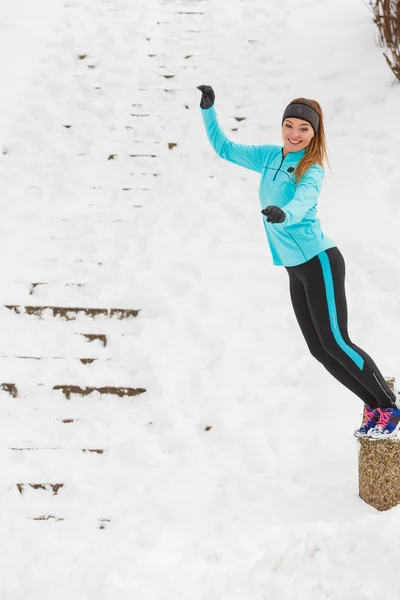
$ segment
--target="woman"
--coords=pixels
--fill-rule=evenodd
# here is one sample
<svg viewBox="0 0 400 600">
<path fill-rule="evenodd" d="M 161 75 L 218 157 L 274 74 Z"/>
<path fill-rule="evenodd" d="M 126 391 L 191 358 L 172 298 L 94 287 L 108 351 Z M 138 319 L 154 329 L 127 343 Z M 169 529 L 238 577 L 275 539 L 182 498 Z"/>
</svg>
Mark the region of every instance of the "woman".
<svg viewBox="0 0 400 600">
<path fill-rule="evenodd" d="M 296 317 L 311 354 L 341 383 L 365 402 L 363 424 L 353 433 L 358 437 L 386 438 L 395 436 L 400 426 L 400 412 L 396 405 L 396 398 L 376 365 L 369 355 L 350 340 L 347 330 L 347 305 L 345 291 L 345 262 L 334 242 L 323 234 L 317 214 L 317 204 L 324 173 L 323 166 L 327 156 L 322 109 L 317 101 L 303 98 L 294 99 L 285 109 L 282 120 L 283 147 L 274 145 L 253 146 L 234 143 L 226 137 L 218 123 L 214 106 L 215 94 L 210 86 L 203 85 L 198 87 L 202 94 L 200 105 L 208 139 L 220 157 L 261 174 L 259 193 L 264 225 L 272 255 L 274 265 L 284 266 L 288 272 L 291 299 Z"/>
</svg>

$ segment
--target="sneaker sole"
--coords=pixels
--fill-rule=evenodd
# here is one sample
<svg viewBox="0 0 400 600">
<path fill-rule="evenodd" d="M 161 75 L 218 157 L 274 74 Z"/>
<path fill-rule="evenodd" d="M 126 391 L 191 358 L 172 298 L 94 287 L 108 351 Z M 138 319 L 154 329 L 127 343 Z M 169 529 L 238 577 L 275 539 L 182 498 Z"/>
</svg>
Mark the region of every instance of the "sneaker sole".
<svg viewBox="0 0 400 600">
<path fill-rule="evenodd" d="M 369 432 L 360 434 L 355 432 L 353 434 L 356 438 L 360 439 L 361 438 L 371 437 L 369 435 Z"/>
<path fill-rule="evenodd" d="M 357 438 L 363 438 L 370 437 L 370 433 L 374 428 L 376 426 L 376 422 L 375 425 L 370 427 L 365 433 L 359 433 L 359 429 L 356 429 L 353 433 L 353 435 Z"/>
<path fill-rule="evenodd" d="M 397 424 L 395 429 L 390 433 L 385 433 L 375 432 L 375 436 L 373 431 L 372 430 L 368 437 L 372 438 L 373 439 L 389 439 L 395 437 L 397 437 L 397 434 L 400 428 L 400 420 L 398 424 Z"/>
</svg>

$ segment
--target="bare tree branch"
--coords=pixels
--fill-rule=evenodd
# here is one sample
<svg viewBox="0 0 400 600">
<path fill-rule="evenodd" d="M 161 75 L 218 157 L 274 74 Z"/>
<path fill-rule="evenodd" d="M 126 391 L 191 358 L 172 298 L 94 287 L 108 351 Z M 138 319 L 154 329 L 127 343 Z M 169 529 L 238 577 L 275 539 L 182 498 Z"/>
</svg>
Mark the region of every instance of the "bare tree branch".
<svg viewBox="0 0 400 600">
<path fill-rule="evenodd" d="M 370 0 L 370 5 L 372 9 L 374 20 L 378 28 L 379 34 L 379 45 L 386 50 L 384 56 L 388 65 L 398 80 L 400 80 L 400 0 Z"/>
</svg>

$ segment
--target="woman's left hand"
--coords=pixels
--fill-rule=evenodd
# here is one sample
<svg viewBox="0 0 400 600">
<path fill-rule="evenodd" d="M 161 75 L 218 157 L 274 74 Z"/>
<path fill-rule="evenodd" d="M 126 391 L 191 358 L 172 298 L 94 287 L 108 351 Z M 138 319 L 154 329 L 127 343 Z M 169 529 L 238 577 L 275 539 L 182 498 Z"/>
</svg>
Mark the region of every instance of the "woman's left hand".
<svg viewBox="0 0 400 600">
<path fill-rule="evenodd" d="M 267 217 L 267 221 L 273 223 L 281 223 L 285 220 L 286 216 L 285 212 L 277 206 L 273 205 L 270 205 L 261 211 L 263 215 Z"/>
</svg>

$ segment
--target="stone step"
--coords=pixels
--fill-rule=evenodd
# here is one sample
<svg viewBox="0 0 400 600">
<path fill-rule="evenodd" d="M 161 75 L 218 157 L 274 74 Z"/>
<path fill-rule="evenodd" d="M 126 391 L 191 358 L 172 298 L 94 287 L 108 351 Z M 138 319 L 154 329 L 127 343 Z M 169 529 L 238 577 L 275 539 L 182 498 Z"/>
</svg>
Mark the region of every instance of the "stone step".
<svg viewBox="0 0 400 600">
<path fill-rule="evenodd" d="M 60 384 L 52 386 L 51 389 L 55 391 L 61 391 L 68 401 L 72 395 L 84 397 L 96 392 L 103 396 L 132 397 L 145 393 L 147 389 L 139 387 L 138 388 L 117 386 L 85 386 L 70 384 Z M 13 398 L 19 398 L 20 394 L 18 385 L 14 383 L 0 383 L 0 389 L 8 394 Z M 35 387 L 37 388 L 41 388 L 43 395 L 47 392 L 51 391 L 43 384 L 38 383 Z"/>
<path fill-rule="evenodd" d="M 110 338 L 110 334 L 100 332 L 82 333 L 72 330 L 77 328 L 82 324 L 72 321 L 60 320 L 56 322 L 51 320 L 28 320 L 18 323 L 18 325 L 11 323 L 9 327 L 1 327 L 0 332 L 0 359 L 4 373 L 11 363 L 23 360 L 70 360 L 74 361 L 88 358 L 105 360 L 109 359 L 108 343 Z M 113 344 L 123 345 L 130 344 L 133 333 L 124 335 L 116 330 L 112 335 Z"/>
<path fill-rule="evenodd" d="M 84 387 L 76 385 L 56 385 L 52 389 L 62 391 L 65 396 L 69 401 L 72 395 L 87 396 L 94 392 L 98 392 L 101 396 L 108 395 L 115 395 L 119 397 L 131 397 L 139 395 L 146 392 L 145 388 L 118 387 L 112 386 L 90 387 Z"/>
<path fill-rule="evenodd" d="M 92 447 L 104 447 L 115 437 L 119 440 L 119 428 L 115 429 L 114 425 L 119 423 L 127 415 L 132 415 L 131 409 L 132 405 L 128 403 L 121 404 L 117 395 L 109 402 L 98 401 L 82 403 L 78 397 L 66 402 L 62 395 L 58 402 L 46 402 L 41 406 L 37 403 L 30 402 L 30 398 L 23 399 L 19 398 L 18 404 L 12 396 L 8 402 L 3 401 L 2 420 L 3 431 L 2 440 L 3 445 L 16 447 L 29 446 L 61 447 L 69 448 L 71 444 Z M 13 411 L 8 410 L 11 405 Z M 148 424 L 144 423 L 145 430 Z"/>
<path fill-rule="evenodd" d="M 13 303 L 17 304 L 23 302 L 30 303 L 32 298 L 39 299 L 46 298 L 48 295 L 53 301 L 57 301 L 57 298 L 75 297 L 77 302 L 79 297 L 86 299 L 87 293 L 85 289 L 88 283 L 84 282 L 48 282 L 44 281 L 32 282 L 10 282 L 4 290 L 0 291 L 0 302 L 2 297 L 7 298 L 7 303 L 12 305 Z"/>
<path fill-rule="evenodd" d="M 99 235 L 103 238 L 112 233 L 104 229 L 104 223 L 109 224 L 112 229 L 119 231 L 123 224 L 127 227 L 137 224 L 139 212 L 134 210 L 136 206 L 131 196 L 125 192 L 136 189 L 132 182 L 127 182 L 126 186 L 111 194 L 106 188 L 98 187 L 91 197 L 86 199 L 86 204 L 73 214 L 63 217 L 39 220 L 32 220 L 28 229 L 24 220 L 11 220 L 7 224 L 7 229 L 0 230 L 3 243 L 7 241 L 7 237 L 15 240 L 15 236 L 23 238 L 28 235 L 31 240 L 58 239 L 68 239 L 73 237 L 84 240 L 94 235 Z M 86 221 L 87 217 L 88 207 L 92 207 L 90 218 L 90 232 L 89 234 Z M 15 230 L 21 229 L 25 225 L 25 229 L 15 234 Z M 150 188 L 148 183 L 142 187 Z M 114 206 L 116 202 L 120 203 L 118 207 Z M 155 174 L 152 178 L 158 177 Z M 47 211 L 42 211 L 48 215 Z"/>
<path fill-rule="evenodd" d="M 106 348 L 108 342 L 109 334 L 101 333 L 79 333 L 74 331 L 72 334 L 74 336 L 78 336 L 77 339 L 82 340 L 85 344 L 93 344 L 93 346 L 98 347 Z M 4 354 L 0 354 L 0 358 L 7 358 L 8 355 Z M 119 334 L 125 337 L 132 334 L 126 333 L 124 334 Z M 43 356 L 40 358 L 53 358 L 48 356 Z M 0 335 L 5 331 L 0 329 Z M 39 325 L 40 321 L 34 325 Z M 21 356 L 17 358 L 25 358 Z M 81 346 L 81 344 L 78 345 Z"/>
<path fill-rule="evenodd" d="M 37 521 L 49 522 L 50 521 L 55 522 L 69 520 L 67 521 L 72 521 L 72 519 L 65 519 L 64 517 L 58 516 L 54 514 L 42 514 L 35 517 L 26 517 L 29 519 Z M 110 523 L 110 519 L 97 519 L 97 528 L 101 530 L 106 529 L 107 524 Z"/>
<path fill-rule="evenodd" d="M 22 258 L 14 257 L 13 264 L 14 272 L 18 272 L 18 279 L 37 282 L 53 280 L 57 281 L 61 280 L 81 281 L 86 282 L 91 278 L 102 275 L 102 260 L 96 261 L 87 257 L 83 258 L 74 258 L 70 256 L 65 256 L 61 258 L 56 254 L 50 257 L 46 256 L 40 258 L 29 256 Z"/>
<path fill-rule="evenodd" d="M 23 446 L 18 447 L 9 447 L 8 450 L 15 452 L 30 452 L 53 451 L 66 451 L 66 449 L 61 447 L 53 447 Z M 68 452 L 74 452 L 93 453 L 98 455 L 102 455 L 109 451 L 108 449 L 100 448 L 84 448 L 74 449 L 68 448 Z"/>
<path fill-rule="evenodd" d="M 50 452 L 58 451 L 65 452 L 65 448 L 59 448 L 56 446 L 53 447 L 27 446 L 11 447 L 7 448 L 13 452 L 43 452 L 52 451 Z M 68 448 L 68 452 L 79 452 L 102 455 L 106 453 L 109 449 L 99 448 L 78 448 L 74 449 Z"/>
<path fill-rule="evenodd" d="M 98 491 L 106 491 L 115 477 L 117 481 L 120 475 L 110 470 L 110 452 L 117 445 L 107 439 L 107 444 L 95 444 L 90 441 L 71 439 L 69 443 L 46 442 L 24 443 L 19 440 L 9 441 L 3 445 L 2 478 L 2 493 L 7 490 L 22 499 L 27 500 L 38 497 L 42 499 L 41 506 L 52 500 L 53 496 L 50 488 L 46 491 L 39 489 L 35 490 L 25 484 L 22 496 L 16 489 L 16 483 L 61 483 L 65 485 L 56 498 L 58 505 L 69 502 L 71 495 L 76 496 L 75 492 L 80 488 L 79 496 L 89 498 Z M 103 442 L 108 434 L 103 433 Z M 78 465 L 77 469 L 71 468 Z"/>
<path fill-rule="evenodd" d="M 51 238 L 42 239 L 38 245 L 27 233 L 17 241 L 22 245 L 28 238 L 33 245 L 29 253 L 29 261 L 38 261 L 47 259 L 51 257 L 56 261 L 60 263 L 65 260 L 69 261 L 73 257 L 77 260 L 82 260 L 85 256 L 85 261 L 96 262 L 108 261 L 110 258 L 110 251 L 113 251 L 115 247 L 115 235 L 101 236 L 101 243 L 100 245 L 98 236 L 94 235 L 90 237 L 82 237 L 78 243 L 76 239 L 68 238 L 61 239 L 55 236 Z M 14 236 L 13 244 L 15 247 L 17 240 L 17 236 Z M 131 231 L 127 225 L 127 231 Z M 63 278 L 64 274 L 60 273 Z M 19 278 L 21 277 L 19 272 Z"/>
<path fill-rule="evenodd" d="M 33 380 L 45 380 L 50 372 L 51 374 L 51 380 L 69 378 L 72 372 L 77 379 L 81 379 L 87 373 L 92 373 L 93 379 L 97 379 L 96 374 L 99 370 L 104 370 L 112 368 L 113 376 L 119 376 L 123 377 L 125 373 L 125 365 L 119 364 L 111 367 L 111 357 L 105 358 L 89 357 L 77 358 L 61 356 L 50 357 L 30 356 L 9 356 L 7 357 L 0 357 L 0 372 L 7 375 L 8 379 L 12 381 L 18 378 L 26 381 Z M 126 364 L 130 363 L 127 359 Z"/>
<path fill-rule="evenodd" d="M 132 309 L 110 308 L 67 307 L 55 306 L 38 306 L 30 305 L 26 306 L 22 305 L 5 305 L 7 309 L 11 310 L 18 314 L 41 317 L 47 315 L 67 320 L 75 319 L 79 316 L 87 316 L 91 318 L 102 317 L 119 319 L 120 320 L 134 318 L 139 314 L 140 310 Z"/>
<path fill-rule="evenodd" d="M 0 363 L 3 369 L 4 362 L 6 366 L 8 362 L 15 362 L 16 360 L 33 361 L 43 361 L 47 363 L 47 365 L 52 361 L 70 361 L 72 365 L 78 362 L 84 365 L 91 364 L 96 361 L 99 361 L 103 363 L 112 360 L 109 358 L 104 359 L 94 358 L 83 358 L 60 356 L 47 357 L 31 356 L 6 356 L 2 355 L 4 356 L 0 356 Z"/>
<path fill-rule="evenodd" d="M 51 491 L 53 496 L 58 495 L 59 490 L 64 487 L 64 483 L 16 483 L 17 488 L 21 495 L 23 494 L 25 489 L 29 487 L 35 490 Z"/>
</svg>

